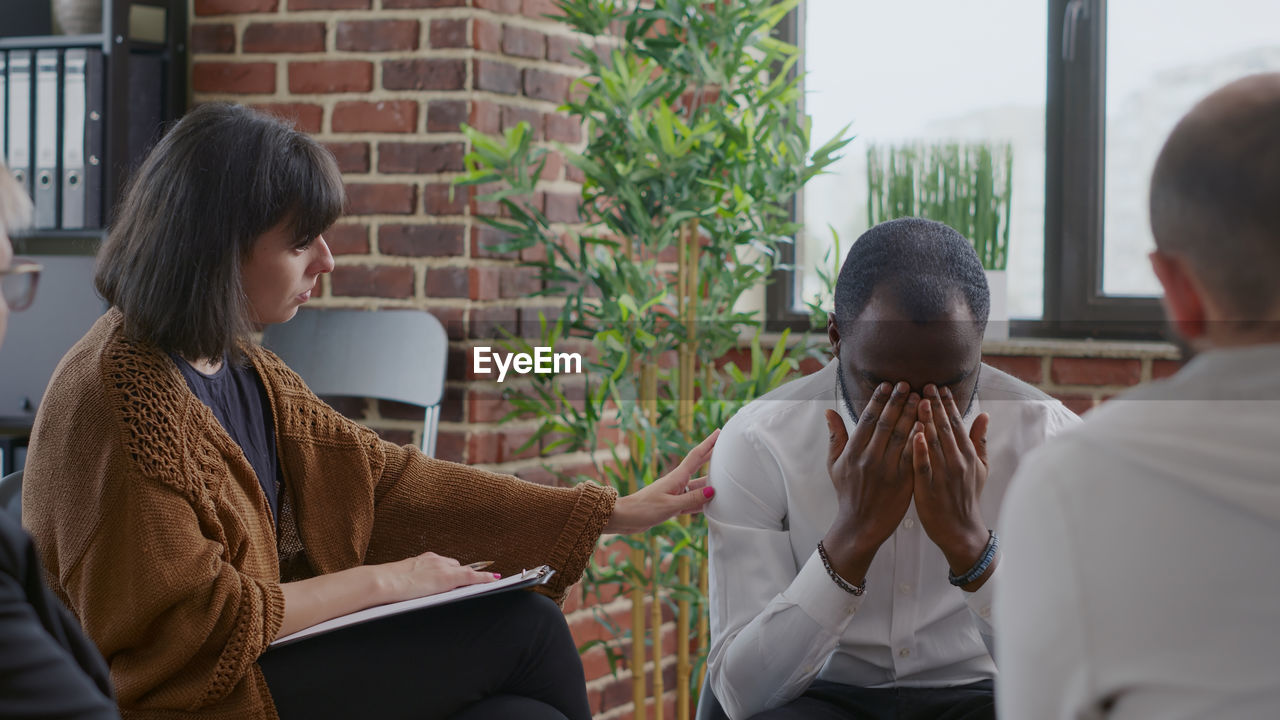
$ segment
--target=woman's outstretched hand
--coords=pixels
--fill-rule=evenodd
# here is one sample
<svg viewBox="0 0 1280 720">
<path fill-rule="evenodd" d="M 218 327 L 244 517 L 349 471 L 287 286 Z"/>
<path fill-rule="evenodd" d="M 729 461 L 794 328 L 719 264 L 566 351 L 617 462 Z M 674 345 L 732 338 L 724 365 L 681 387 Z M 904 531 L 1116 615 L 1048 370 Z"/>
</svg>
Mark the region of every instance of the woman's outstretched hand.
<svg viewBox="0 0 1280 720">
<path fill-rule="evenodd" d="M 641 532 L 680 514 L 698 512 L 714 497 L 714 490 L 706 485 L 706 477 L 693 478 L 693 474 L 709 460 L 720 431 L 718 429 L 688 453 L 676 469 L 656 481 L 636 492 L 617 500 L 613 513 L 603 532 L 625 534 Z"/>
</svg>

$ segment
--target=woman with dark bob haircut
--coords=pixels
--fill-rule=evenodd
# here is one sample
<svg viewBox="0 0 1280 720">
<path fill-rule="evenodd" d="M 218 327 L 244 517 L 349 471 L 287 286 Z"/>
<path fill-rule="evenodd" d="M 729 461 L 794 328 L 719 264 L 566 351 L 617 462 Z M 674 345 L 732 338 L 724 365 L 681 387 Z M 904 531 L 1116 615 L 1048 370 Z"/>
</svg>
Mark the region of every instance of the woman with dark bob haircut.
<svg viewBox="0 0 1280 720">
<path fill-rule="evenodd" d="M 691 474 L 709 458 L 715 435 L 696 447 L 674 472 L 627 498 L 596 484 L 557 489 L 426 457 L 414 448 L 393 445 L 326 406 L 279 359 L 253 342 L 254 330 L 290 319 L 334 263 L 321 233 L 340 216 L 345 192 L 334 158 L 311 138 L 266 115 L 238 106 L 208 103 L 193 111 L 169 131 L 136 172 L 99 257 L 95 284 L 112 307 L 60 362 L 40 408 L 26 461 L 23 519 L 37 541 L 51 586 L 78 618 L 107 661 L 121 709 L 128 718 L 590 718 L 582 667 L 558 603 L 580 576 L 601 533 L 636 532 L 704 505 L 713 493 Z M 361 608 L 445 591 L 546 563 L 558 572 L 539 592 L 511 592 L 387 618 L 269 650 L 275 638 Z M 498 561 L 484 573 L 466 566 L 478 559 Z"/>
</svg>

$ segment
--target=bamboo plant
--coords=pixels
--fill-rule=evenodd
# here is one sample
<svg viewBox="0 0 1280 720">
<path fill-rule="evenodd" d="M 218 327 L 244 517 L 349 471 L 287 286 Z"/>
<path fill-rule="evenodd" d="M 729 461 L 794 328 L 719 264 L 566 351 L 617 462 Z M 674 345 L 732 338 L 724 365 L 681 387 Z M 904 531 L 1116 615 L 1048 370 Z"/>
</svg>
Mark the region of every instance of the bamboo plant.
<svg viewBox="0 0 1280 720">
<path fill-rule="evenodd" d="M 807 119 L 800 113 L 796 47 L 773 38 L 772 30 L 799 0 L 656 0 L 637 4 L 616 0 L 558 0 L 562 23 L 586 38 L 576 55 L 587 67 L 561 110 L 584 124 L 585 148 L 557 148 L 583 176 L 579 226 L 554 226 L 528 199 L 535 195 L 549 148 L 536 146 L 523 124 L 495 138 L 464 127 L 470 144 L 462 185 L 480 186 L 480 199 L 499 203 L 499 216 L 483 219 L 507 237 L 493 249 L 503 252 L 540 248 L 526 264 L 537 269 L 545 295 L 562 304 L 554 320 L 544 319 L 536 338 L 512 337 L 512 348 L 590 342 L 586 373 L 575 380 L 539 375 L 508 397 L 516 415 L 539 420 L 533 439 L 544 451 L 590 453 L 597 476 L 626 494 L 653 481 L 698 440 L 720 426 L 744 403 L 784 382 L 807 348 L 784 339 L 767 355 L 759 345 L 759 314 L 734 308 L 742 293 L 770 279 L 780 246 L 796 235 L 790 200 L 807 181 L 832 163 L 846 142 L 842 135 L 812 150 Z M 653 671 L 653 717 L 662 720 L 662 606 L 672 606 L 677 621 L 677 717 L 687 718 L 701 683 L 708 640 L 706 625 L 706 528 L 702 517 L 667 522 L 643 536 L 624 538 L 631 552 L 589 567 L 582 592 L 599 592 L 610 584 L 624 588 L 634 604 L 630 629 L 599 615 L 613 637 L 604 643 L 611 662 L 624 661 L 632 672 L 636 719 L 646 719 L 646 672 Z M 716 362 L 754 330 L 756 334 L 746 368 Z M 601 434 L 616 429 L 628 440 L 601 451 Z M 630 641 L 630 658 L 620 651 Z"/>
<path fill-rule="evenodd" d="M 1012 147 L 1007 144 L 950 144 L 869 147 L 867 153 L 868 195 L 868 218 L 872 226 L 887 220 L 910 216 L 922 217 L 946 223 L 972 241 L 984 268 L 988 270 L 1006 270 L 1008 258 L 1012 183 Z"/>
</svg>

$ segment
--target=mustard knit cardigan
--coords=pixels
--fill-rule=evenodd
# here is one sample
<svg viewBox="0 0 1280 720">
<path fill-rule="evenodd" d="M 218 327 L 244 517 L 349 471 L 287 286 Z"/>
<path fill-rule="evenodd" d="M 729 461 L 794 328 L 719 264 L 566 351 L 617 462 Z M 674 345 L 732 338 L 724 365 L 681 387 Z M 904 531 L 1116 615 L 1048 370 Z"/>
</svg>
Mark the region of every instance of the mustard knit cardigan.
<svg viewBox="0 0 1280 720">
<path fill-rule="evenodd" d="M 277 718 L 257 659 L 279 632 L 283 614 L 276 532 L 266 499 L 248 462 L 205 405 L 192 394 L 167 354 L 122 338 L 118 310 L 105 314 L 58 365 L 37 416 L 26 465 L 23 494 L 24 523 L 37 541 L 50 585 L 75 614 L 108 663 L 125 718 Z M 284 485 L 310 566 L 318 574 L 401 559 L 430 550 L 465 562 L 492 558 L 503 575 L 546 562 L 559 572 L 545 590 L 557 601 L 578 580 L 613 509 L 617 493 L 595 484 L 556 489 L 425 457 L 414 448 L 393 445 L 326 406 L 273 353 L 254 347 L 247 354 L 264 382 L 271 406 Z"/>
</svg>

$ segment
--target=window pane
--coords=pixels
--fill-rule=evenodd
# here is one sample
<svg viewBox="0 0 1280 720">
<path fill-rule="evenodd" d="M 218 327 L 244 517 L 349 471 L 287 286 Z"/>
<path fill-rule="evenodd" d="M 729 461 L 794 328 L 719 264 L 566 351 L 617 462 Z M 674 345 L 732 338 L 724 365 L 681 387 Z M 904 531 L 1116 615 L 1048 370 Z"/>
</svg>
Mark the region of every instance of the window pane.
<svg viewBox="0 0 1280 720">
<path fill-rule="evenodd" d="M 1037 318 L 1042 314 L 1045 152 L 1044 148 L 1047 3 L 1024 0 L 894 0 L 807 0 L 805 27 L 806 112 L 812 117 L 814 145 L 824 142 L 849 123 L 856 138 L 832 173 L 812 180 L 803 192 L 806 233 L 797 246 L 804 297 L 812 297 L 820 285 L 814 270 L 831 245 L 830 227 L 839 232 L 842 253 L 867 227 L 867 145 L 948 142 L 1007 142 L 1013 145 L 1013 179 L 1008 270 L 1010 315 Z"/>
<path fill-rule="evenodd" d="M 1236 78 L 1259 72 L 1280 70 L 1280 4 L 1269 0 L 1126 0 L 1108 4 L 1107 32 L 1106 153 L 1105 168 L 1103 293 L 1110 295 L 1156 295 L 1161 291 L 1145 257 L 1154 246 L 1149 226 L 1147 204 L 1150 176 L 1160 149 L 1175 124 L 1201 97 Z"/>
</svg>

